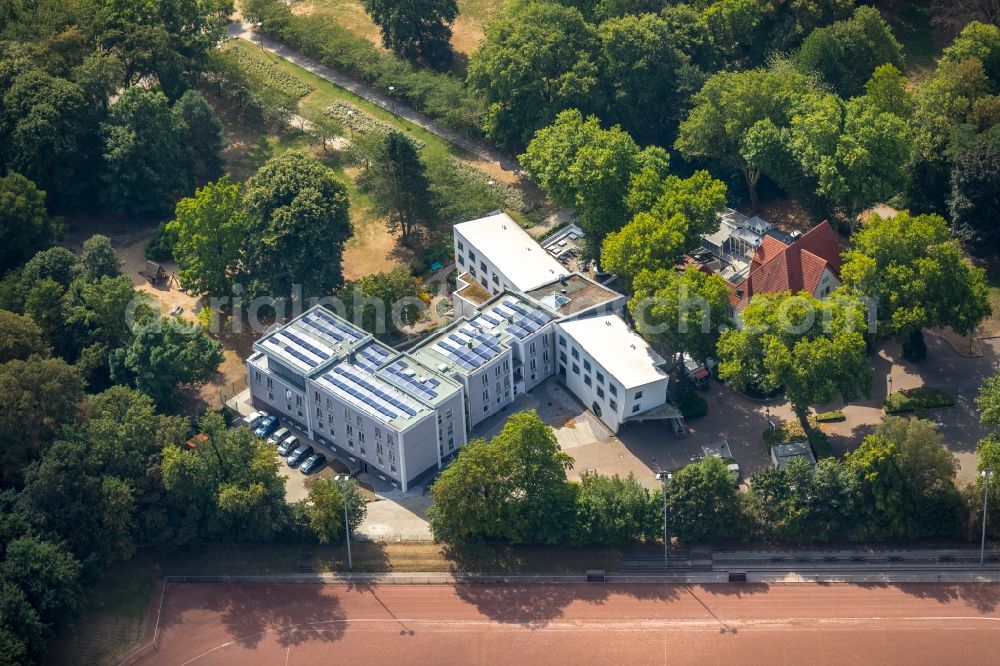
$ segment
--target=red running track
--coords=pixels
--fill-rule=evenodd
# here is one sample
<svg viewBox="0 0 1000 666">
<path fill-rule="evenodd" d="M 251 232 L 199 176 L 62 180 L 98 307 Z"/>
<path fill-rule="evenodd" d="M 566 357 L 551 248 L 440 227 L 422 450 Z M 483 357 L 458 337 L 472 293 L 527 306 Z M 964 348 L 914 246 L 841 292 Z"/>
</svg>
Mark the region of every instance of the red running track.
<svg viewBox="0 0 1000 666">
<path fill-rule="evenodd" d="M 812 584 L 687 586 L 679 585 L 588 585 L 492 586 L 398 585 L 370 586 L 170 584 L 162 605 L 160 650 L 141 661 L 142 666 L 171 665 L 272 666 L 406 664 L 677 664 L 995 664 L 1000 662 L 1000 585 L 816 585 Z"/>
</svg>

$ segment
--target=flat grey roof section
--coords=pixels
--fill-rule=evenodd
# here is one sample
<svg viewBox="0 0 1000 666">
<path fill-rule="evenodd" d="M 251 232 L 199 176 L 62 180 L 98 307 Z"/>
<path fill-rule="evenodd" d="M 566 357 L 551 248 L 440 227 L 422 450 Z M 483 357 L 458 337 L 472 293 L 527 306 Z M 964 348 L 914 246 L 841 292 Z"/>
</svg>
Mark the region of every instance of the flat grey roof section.
<svg viewBox="0 0 1000 666">
<path fill-rule="evenodd" d="M 526 292 L 526 295 L 539 302 L 552 312 L 561 317 L 571 316 L 599 305 L 613 302 L 623 295 L 602 285 L 579 273 L 574 273 L 561 279 L 557 279 Z"/>
</svg>

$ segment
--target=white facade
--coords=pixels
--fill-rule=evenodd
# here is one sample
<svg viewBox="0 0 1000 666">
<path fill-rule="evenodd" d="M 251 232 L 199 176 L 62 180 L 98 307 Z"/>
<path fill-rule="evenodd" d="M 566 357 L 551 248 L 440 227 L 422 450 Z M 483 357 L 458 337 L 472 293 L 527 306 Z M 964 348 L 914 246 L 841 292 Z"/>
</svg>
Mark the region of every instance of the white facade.
<svg viewBox="0 0 1000 666">
<path fill-rule="evenodd" d="M 531 236 L 506 214 L 500 213 L 453 226 L 456 265 L 459 273 L 467 273 L 491 294 L 495 295 L 506 289 L 524 292 L 563 276 L 568 276 L 570 272 L 541 247 Z"/>
<path fill-rule="evenodd" d="M 657 354 L 617 314 L 556 323 L 557 342 L 556 347 L 558 371 L 571 391 L 613 431 L 617 432 L 622 423 L 668 402 L 668 377 L 662 368 L 666 362 Z"/>
</svg>

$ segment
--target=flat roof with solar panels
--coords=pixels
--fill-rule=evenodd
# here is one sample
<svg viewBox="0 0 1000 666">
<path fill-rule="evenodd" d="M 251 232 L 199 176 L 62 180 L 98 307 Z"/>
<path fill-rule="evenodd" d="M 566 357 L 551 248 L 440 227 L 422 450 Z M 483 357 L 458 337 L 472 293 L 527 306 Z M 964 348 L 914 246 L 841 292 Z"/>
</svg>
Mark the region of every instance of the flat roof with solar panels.
<svg viewBox="0 0 1000 666">
<path fill-rule="evenodd" d="M 377 372 L 378 377 L 430 405 L 435 407 L 452 397 L 454 393 L 461 390 L 461 386 L 453 380 L 422 363 L 410 355 L 406 354 L 401 354 L 392 359 Z"/>
<path fill-rule="evenodd" d="M 317 306 L 278 329 L 269 333 L 255 344 L 255 351 L 263 357 L 251 356 L 251 363 L 266 370 L 268 366 L 258 361 L 271 358 L 301 374 L 301 379 L 309 378 L 319 386 L 371 417 L 401 430 L 425 416 L 439 404 L 461 390 L 460 385 L 446 376 L 374 339 L 372 335 L 346 321 L 327 309 Z"/>
<path fill-rule="evenodd" d="M 307 376 L 321 369 L 332 361 L 346 353 L 359 342 L 370 336 L 364 331 L 341 319 L 323 307 L 315 307 L 278 329 L 265 336 L 254 345 L 255 349 L 296 370 Z"/>
<path fill-rule="evenodd" d="M 345 361 L 337 364 L 328 370 L 313 378 L 313 382 L 361 412 L 377 420 L 401 430 L 406 428 L 408 423 L 433 411 L 432 407 L 421 402 L 402 390 L 377 376 L 366 371 L 353 363 Z"/>
<path fill-rule="evenodd" d="M 481 320 L 488 322 L 495 327 L 504 326 L 504 330 L 518 340 L 524 340 L 552 321 L 553 317 L 548 312 L 527 300 L 505 293 L 483 308 L 479 316 L 472 320 L 473 324 Z"/>
<path fill-rule="evenodd" d="M 509 350 L 510 334 L 505 332 L 506 320 L 498 326 L 482 319 L 481 315 L 472 320 L 460 319 L 413 351 L 412 356 L 422 363 L 434 368 L 439 372 L 447 374 L 458 372 L 463 375 L 471 374 Z"/>
</svg>

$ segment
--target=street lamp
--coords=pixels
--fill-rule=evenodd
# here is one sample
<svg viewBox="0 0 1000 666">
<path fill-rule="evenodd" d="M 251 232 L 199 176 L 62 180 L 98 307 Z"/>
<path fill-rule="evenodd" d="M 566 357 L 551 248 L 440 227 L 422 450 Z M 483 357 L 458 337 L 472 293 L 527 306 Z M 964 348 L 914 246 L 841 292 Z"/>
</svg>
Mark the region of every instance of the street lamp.
<svg viewBox="0 0 1000 666">
<path fill-rule="evenodd" d="M 394 105 L 394 96 L 395 86 L 391 84 L 388 89 L 390 96 L 390 112 L 395 116 Z"/>
<path fill-rule="evenodd" d="M 654 473 L 657 480 L 661 481 L 663 489 L 662 491 L 663 501 L 663 531 L 664 553 L 664 562 L 665 568 L 669 568 L 669 545 L 668 522 L 667 497 L 667 487 L 673 475 L 665 471 L 657 465 L 655 456 L 652 459 Z"/>
<path fill-rule="evenodd" d="M 355 113 L 352 109 L 347 111 L 348 119 L 348 126 L 350 134 L 350 138 L 353 143 L 353 122 Z"/>
<path fill-rule="evenodd" d="M 344 498 L 344 514 L 345 534 L 347 549 L 347 553 L 348 567 L 349 571 L 353 569 L 350 541 L 350 530 L 347 506 L 347 495 L 346 490 L 343 494 Z"/>
<path fill-rule="evenodd" d="M 259 21 L 252 24 L 257 32 L 258 42 L 262 52 L 264 51 L 263 42 L 263 35 L 260 31 L 263 25 L 263 21 Z"/>
<path fill-rule="evenodd" d="M 985 544 L 987 518 L 988 500 L 988 495 L 989 483 L 993 472 L 991 468 L 985 468 L 981 473 L 984 483 L 983 517 L 982 524 L 981 550 L 980 559 L 980 565 L 982 566 L 984 562 Z"/>
</svg>

